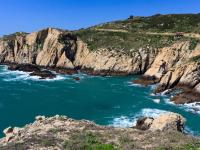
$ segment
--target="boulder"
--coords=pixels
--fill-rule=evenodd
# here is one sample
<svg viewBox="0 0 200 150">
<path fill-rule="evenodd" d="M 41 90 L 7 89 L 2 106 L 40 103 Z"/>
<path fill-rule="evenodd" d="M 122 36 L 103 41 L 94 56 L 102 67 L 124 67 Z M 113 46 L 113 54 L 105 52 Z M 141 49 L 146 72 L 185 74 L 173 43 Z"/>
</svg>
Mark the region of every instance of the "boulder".
<svg viewBox="0 0 200 150">
<path fill-rule="evenodd" d="M 136 124 L 136 128 L 142 130 L 149 130 L 154 132 L 155 131 L 176 131 L 183 132 L 184 128 L 185 120 L 181 115 L 175 113 L 169 112 L 171 113 L 166 113 L 159 116 L 160 117 L 154 118 L 146 117 L 138 119 L 137 123 Z"/>
<path fill-rule="evenodd" d="M 150 128 L 152 124 L 154 119 L 152 118 L 145 117 L 143 118 L 138 119 L 136 124 L 136 128 L 142 130 L 148 130 Z"/>
<path fill-rule="evenodd" d="M 44 120 L 45 118 L 45 116 L 39 116 L 41 115 L 37 116 L 34 118 L 38 121 Z"/>
<path fill-rule="evenodd" d="M 184 119 L 181 115 L 174 113 L 169 112 L 171 113 L 166 113 L 161 115 L 157 118 L 154 119 L 150 128 L 149 129 L 149 130 L 154 131 L 164 131 L 171 130 L 176 131 L 183 132 L 184 128 L 185 120 L 186 122 L 185 117 Z"/>
<path fill-rule="evenodd" d="M 7 141 L 5 142 L 8 142 L 12 139 L 17 135 L 19 135 L 20 130 L 21 129 L 17 127 L 11 128 L 13 127 L 9 127 L 5 129 L 4 128 L 3 132 L 6 136 L 5 140 Z"/>
</svg>

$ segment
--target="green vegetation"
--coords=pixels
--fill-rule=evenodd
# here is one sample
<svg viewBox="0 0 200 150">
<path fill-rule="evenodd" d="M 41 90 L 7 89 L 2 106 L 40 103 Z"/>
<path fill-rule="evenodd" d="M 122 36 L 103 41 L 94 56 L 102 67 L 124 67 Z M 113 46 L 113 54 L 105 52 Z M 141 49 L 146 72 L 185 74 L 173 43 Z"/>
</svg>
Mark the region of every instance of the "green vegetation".
<svg viewBox="0 0 200 150">
<path fill-rule="evenodd" d="M 102 139 L 98 138 L 98 136 L 90 132 L 85 132 L 81 133 L 76 133 L 69 139 L 71 140 L 66 140 L 63 145 L 65 149 L 82 150 L 118 150 L 111 144 L 104 143 L 103 144 Z"/>
<path fill-rule="evenodd" d="M 15 36 L 25 36 L 29 33 L 21 32 L 17 32 L 9 35 L 5 35 L 1 38 L 6 41 L 9 40 L 13 40 L 17 37 Z"/>
<path fill-rule="evenodd" d="M 172 147 L 174 148 L 170 147 L 160 147 L 155 150 L 200 150 L 200 143 L 193 143 L 191 144 L 187 144 L 180 147 Z"/>
<path fill-rule="evenodd" d="M 130 17 L 126 20 L 118 21 L 107 23 L 98 26 L 92 27 L 95 28 L 114 29 L 123 29 L 134 32 L 160 32 L 175 32 L 173 33 L 180 32 L 187 32 L 200 33 L 200 14 L 176 14 L 164 15 L 158 14 L 153 16 L 147 17 L 134 17 L 132 16 Z"/>
<path fill-rule="evenodd" d="M 191 61 L 197 62 L 200 62 L 200 55 L 197 56 L 193 57 L 192 56 Z"/>
<path fill-rule="evenodd" d="M 55 144 L 53 140 L 51 140 L 44 138 L 43 140 L 42 138 L 41 144 L 42 146 L 47 147 L 54 146 Z"/>
<path fill-rule="evenodd" d="M 101 48 L 105 48 L 107 49 L 121 51 L 129 54 L 135 51 L 138 51 L 139 48 L 150 48 L 148 47 L 157 48 L 161 48 L 173 44 L 174 42 L 181 41 L 185 40 L 190 41 L 190 49 L 193 50 L 199 42 L 199 40 L 194 38 L 182 36 L 176 36 L 177 32 L 190 33 L 200 33 L 200 14 L 186 14 L 174 15 L 176 14 L 168 15 L 162 15 L 158 14 L 150 17 L 138 17 L 130 16 L 128 19 L 120 21 L 111 22 L 99 25 L 86 29 L 82 29 L 74 32 L 77 36 L 81 38 L 83 41 L 87 43 L 90 50 L 97 50 Z M 169 33 L 171 34 L 162 35 L 162 33 Z M 155 34 L 149 34 L 151 33 L 157 33 Z"/>
<path fill-rule="evenodd" d="M 191 39 L 189 48 L 190 50 L 194 50 L 196 47 L 199 42 L 200 44 L 200 41 L 196 39 Z"/>
<path fill-rule="evenodd" d="M 127 135 L 123 135 L 119 138 L 120 144 L 120 148 L 123 149 L 135 149 L 135 145 L 136 146 L 134 141 L 129 137 Z"/>
<path fill-rule="evenodd" d="M 62 131 L 61 129 L 57 128 L 53 128 L 48 131 L 55 134 Z"/>
<path fill-rule="evenodd" d="M 180 38 L 170 35 L 162 36 L 164 35 L 154 35 L 142 33 L 128 32 L 129 33 L 119 32 L 99 31 L 98 31 L 91 29 L 87 29 L 85 30 L 80 30 L 76 32 L 76 35 L 80 37 L 83 41 L 87 43 L 90 50 L 97 50 L 101 48 L 106 48 L 110 50 L 122 51 L 123 52 L 129 54 L 135 51 L 138 51 L 139 48 L 145 48 L 148 50 L 150 47 L 155 48 L 160 48 L 171 45 L 172 44 L 177 41 L 185 40 L 189 39 L 185 37 Z"/>
</svg>

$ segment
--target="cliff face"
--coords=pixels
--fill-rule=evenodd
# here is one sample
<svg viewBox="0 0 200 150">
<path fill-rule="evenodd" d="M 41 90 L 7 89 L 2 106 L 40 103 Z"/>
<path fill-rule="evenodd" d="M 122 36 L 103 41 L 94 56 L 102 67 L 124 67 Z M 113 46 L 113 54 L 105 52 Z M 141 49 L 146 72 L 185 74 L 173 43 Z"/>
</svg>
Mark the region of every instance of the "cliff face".
<svg viewBox="0 0 200 150">
<path fill-rule="evenodd" d="M 197 97 L 200 92 L 200 73 L 198 59 L 200 55 L 200 44 L 198 44 L 194 50 L 190 50 L 189 47 L 189 42 L 180 42 L 168 47 L 163 48 L 160 52 L 159 52 L 150 68 L 146 71 L 144 75 L 147 76 L 155 76 L 160 84 L 157 89 L 157 92 L 161 92 L 167 89 L 173 88 L 177 86 L 187 88 L 186 92 L 190 94 L 190 96 L 182 95 L 182 102 L 176 98 L 173 100 L 178 101 L 177 103 L 193 102 L 198 101 L 196 97 Z"/>
<path fill-rule="evenodd" d="M 40 31 L 31 33 L 29 34 L 19 33 L 4 37 L 0 39 L 0 63 L 6 63 L 29 64 L 40 66 L 47 68 L 61 68 L 65 70 L 72 69 L 70 70 L 75 70 L 79 69 L 88 73 L 103 75 L 116 75 L 139 74 L 144 74 L 144 76 L 153 77 L 157 79 L 153 82 L 159 82 L 160 84 L 156 91 L 159 92 L 178 86 L 187 86 L 194 92 L 200 93 L 200 74 L 198 61 L 200 60 L 200 44 L 196 44 L 191 50 L 191 41 L 187 39 L 181 39 L 175 40 L 173 44 L 159 48 L 149 46 L 141 46 L 136 49 L 129 50 L 129 53 L 125 52 L 122 48 L 113 48 L 109 46 L 109 41 L 106 39 L 109 34 L 102 37 L 102 42 L 108 42 L 102 46 L 97 46 L 95 50 L 91 50 L 91 43 L 86 43 L 74 33 L 57 29 L 48 28 Z M 110 39 L 124 40 L 135 33 L 130 34 L 128 33 L 112 33 L 111 36 L 114 36 Z M 101 33 L 96 33 L 96 31 L 90 31 L 89 37 L 86 39 L 93 41 L 105 31 L 97 31 Z M 32 74 L 40 75 L 45 74 L 40 78 L 49 77 L 47 76 L 54 77 L 48 72 L 43 72 L 38 69 L 40 71 Z M 197 99 L 189 100 L 182 95 L 183 102 L 191 102 L 198 101 Z M 166 35 L 162 35 L 163 39 L 161 37 L 160 41 L 166 41 Z M 73 71 L 61 71 L 65 73 L 73 73 Z M 11 69 L 20 68 L 24 67 L 15 66 Z M 135 39 L 136 40 L 141 38 L 141 34 Z M 125 36 L 125 39 L 120 39 L 121 36 Z M 152 37 L 147 42 L 152 40 L 156 37 Z M 95 36 L 94 40 L 89 38 Z M 112 31 L 106 30 L 107 33 Z M 83 32 L 82 36 L 87 33 Z M 112 44 L 116 42 L 112 40 Z M 101 40 L 100 38 L 95 40 Z"/>
<path fill-rule="evenodd" d="M 192 87 L 194 87 L 199 84 L 200 80 L 199 79 L 199 68 L 198 63 L 192 60 L 192 58 L 194 58 L 200 55 L 200 45 L 196 45 L 198 46 L 193 50 L 189 50 L 189 42 L 181 42 L 173 45 L 169 47 L 166 47 L 162 49 L 161 50 L 156 57 L 153 64 L 151 66 L 145 73 L 144 75 L 149 76 L 154 76 L 158 78 L 159 78 L 161 84 L 165 84 L 167 89 L 173 87 L 179 83 L 181 84 L 188 85 Z"/>
<path fill-rule="evenodd" d="M 33 64 L 46 67 L 59 67 L 69 69 L 79 68 L 82 69 L 88 69 L 96 71 L 115 72 L 123 73 L 127 74 L 138 73 L 143 73 L 149 66 L 152 62 L 156 54 L 155 50 L 146 50 L 142 48 L 131 56 L 123 53 L 124 52 L 117 52 L 113 50 L 110 51 L 106 48 L 95 51 L 91 51 L 87 48 L 87 44 L 73 34 L 69 32 L 56 29 L 49 28 L 44 30 L 25 35 L 18 34 L 13 37 L 7 37 L 0 40 L 0 63 L 9 62 L 14 62 L 20 64 L 24 63 Z"/>
<path fill-rule="evenodd" d="M 5 39 L 1 39 L 0 44 L 0 62 L 15 62 L 20 64 L 25 63 L 34 64 L 42 66 L 60 66 L 65 67 L 72 68 L 73 66 L 72 62 L 74 58 L 73 58 L 76 51 L 76 42 L 77 38 L 71 34 L 71 33 L 59 30 L 49 28 L 38 32 L 34 32 L 30 34 L 26 35 L 17 35 L 14 37 L 8 37 Z"/>
</svg>

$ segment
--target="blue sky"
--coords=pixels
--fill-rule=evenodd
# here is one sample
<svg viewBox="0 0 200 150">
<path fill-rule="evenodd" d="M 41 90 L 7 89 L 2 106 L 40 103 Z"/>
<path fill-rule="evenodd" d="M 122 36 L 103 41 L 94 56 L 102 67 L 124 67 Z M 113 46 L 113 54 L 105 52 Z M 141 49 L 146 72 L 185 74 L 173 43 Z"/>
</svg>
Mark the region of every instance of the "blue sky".
<svg viewBox="0 0 200 150">
<path fill-rule="evenodd" d="M 140 16 L 145 16 L 152 15 L 158 13 L 166 14 L 171 13 L 200 13 L 200 0 L 0 0 L 0 35 L 9 34 L 18 31 L 22 31 L 29 32 L 36 31 L 43 28 L 50 27 L 55 27 L 72 30 L 87 27 L 101 23 L 115 20 L 124 19 L 131 15 Z"/>
</svg>

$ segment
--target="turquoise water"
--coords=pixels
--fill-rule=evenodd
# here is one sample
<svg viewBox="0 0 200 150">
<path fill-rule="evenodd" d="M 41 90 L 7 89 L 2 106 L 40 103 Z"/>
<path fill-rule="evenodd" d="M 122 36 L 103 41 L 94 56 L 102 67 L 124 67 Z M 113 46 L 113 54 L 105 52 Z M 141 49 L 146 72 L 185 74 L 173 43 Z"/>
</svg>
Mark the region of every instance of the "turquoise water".
<svg viewBox="0 0 200 150">
<path fill-rule="evenodd" d="M 40 80 L 36 77 L 31 77 L 26 73 L 16 71 L 12 72 L 7 70 L 5 66 L 0 66 L 0 131 L 9 126 L 23 126 L 28 123 L 34 121 L 35 116 L 40 115 L 50 116 L 58 114 L 61 115 L 65 115 L 77 119 L 87 119 L 103 125 L 110 125 L 118 127 L 127 127 L 132 125 L 139 116 L 155 116 L 166 111 L 176 112 L 182 114 L 187 120 L 187 130 L 196 135 L 200 134 L 200 114 L 199 114 L 184 106 L 178 106 L 168 103 L 168 97 L 164 96 L 156 96 L 152 94 L 154 86 L 144 87 L 132 84 L 130 81 L 136 78 L 136 76 L 122 77 L 96 77 L 84 75 L 82 74 L 70 76 L 59 76 L 54 80 Z M 79 76 L 81 80 L 77 82 L 72 78 L 75 76 Z"/>
</svg>

